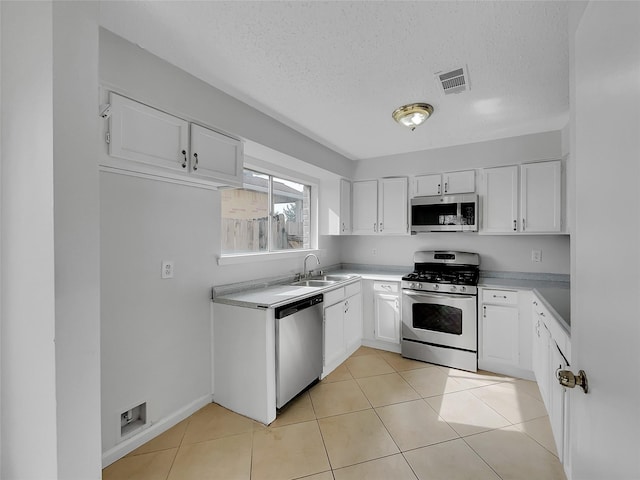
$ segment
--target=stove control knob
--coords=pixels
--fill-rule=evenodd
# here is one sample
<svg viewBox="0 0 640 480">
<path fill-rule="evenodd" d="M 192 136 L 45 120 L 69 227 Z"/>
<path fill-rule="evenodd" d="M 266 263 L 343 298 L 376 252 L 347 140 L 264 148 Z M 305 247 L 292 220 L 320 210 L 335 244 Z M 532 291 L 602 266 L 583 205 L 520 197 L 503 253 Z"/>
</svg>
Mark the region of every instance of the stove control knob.
<svg viewBox="0 0 640 480">
<path fill-rule="evenodd" d="M 440 288 L 438 284 L 435 284 L 433 288 L 435 289 L 433 290 L 438 290 Z"/>
<path fill-rule="evenodd" d="M 466 287 L 465 286 L 461 286 L 460 289 L 461 292 L 465 292 L 466 291 Z"/>
<path fill-rule="evenodd" d="M 418 283 L 417 286 L 418 289 L 422 289 L 422 284 L 420 283 Z"/>
<path fill-rule="evenodd" d="M 412 282 L 411 284 L 410 282 L 409 288 L 412 289 L 416 288 L 416 284 Z"/>
<path fill-rule="evenodd" d="M 456 290 L 456 286 L 454 285 L 450 287 L 450 291 L 455 292 Z"/>
</svg>

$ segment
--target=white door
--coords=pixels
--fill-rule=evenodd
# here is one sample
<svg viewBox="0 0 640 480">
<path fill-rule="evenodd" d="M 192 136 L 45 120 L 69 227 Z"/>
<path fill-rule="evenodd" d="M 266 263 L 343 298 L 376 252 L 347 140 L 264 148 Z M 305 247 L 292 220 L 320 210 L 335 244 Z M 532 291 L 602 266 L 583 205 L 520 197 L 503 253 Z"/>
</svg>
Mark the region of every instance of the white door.
<svg viewBox="0 0 640 480">
<path fill-rule="evenodd" d="M 444 179 L 444 194 L 454 194 L 471 193 L 475 192 L 475 170 L 452 172 L 443 175 Z"/>
<path fill-rule="evenodd" d="M 433 174 L 431 175 L 424 175 L 415 177 L 415 196 L 436 196 L 442 194 L 442 174 Z"/>
<path fill-rule="evenodd" d="M 345 345 L 348 350 L 353 350 L 361 344 L 363 327 L 362 329 L 362 298 L 361 294 L 356 294 L 346 299 L 344 303 L 344 327 Z"/>
<path fill-rule="evenodd" d="M 560 232 L 561 228 L 561 166 L 560 161 L 552 161 L 527 164 L 521 165 L 521 186 L 520 190 L 521 196 L 521 208 L 520 227 L 523 232 Z"/>
<path fill-rule="evenodd" d="M 190 170 L 193 175 L 222 182 L 227 185 L 242 186 L 243 164 L 243 147 L 240 141 L 195 124 L 191 124 L 191 155 Z"/>
<path fill-rule="evenodd" d="M 352 234 L 370 234 L 377 233 L 378 229 L 378 184 L 377 180 L 371 180 L 369 181 L 361 181 L 353 182 L 352 187 L 353 214 L 352 221 Z"/>
<path fill-rule="evenodd" d="M 518 216 L 518 166 L 508 166 L 506 167 L 489 168 L 483 170 L 483 193 L 482 202 L 483 208 L 482 231 L 486 232 L 499 233 L 517 232 L 519 229 L 517 220 Z"/>
<path fill-rule="evenodd" d="M 575 124 L 575 145 L 570 146 L 575 169 L 575 222 L 571 237 L 572 268 L 571 337 L 571 367 L 575 374 L 580 369 L 586 370 L 591 392 L 585 395 L 580 388 L 569 390 L 572 479 L 576 480 L 617 479 L 640 479 L 640 384 L 638 370 L 640 363 L 640 280 L 638 274 L 640 263 L 640 197 L 638 191 L 640 174 L 640 2 L 589 2 L 579 22 L 575 36 Z"/>
<path fill-rule="evenodd" d="M 344 302 L 340 302 L 324 309 L 324 366 L 326 367 L 330 365 L 343 355 L 345 349 L 344 332 Z"/>
<path fill-rule="evenodd" d="M 400 302 L 398 294 L 392 294 L 376 292 L 374 296 L 374 300 L 375 332 L 374 336 L 376 340 L 380 340 L 397 344 L 400 344 Z"/>
<path fill-rule="evenodd" d="M 342 178 L 340 181 L 340 235 L 346 235 L 351 233 L 351 182 Z"/>
<path fill-rule="evenodd" d="M 379 195 L 378 200 L 379 206 L 378 223 L 379 221 L 378 232 L 384 234 L 404 234 L 408 233 L 408 207 L 407 184 L 407 178 L 385 178 L 379 181 Z"/>
<path fill-rule="evenodd" d="M 515 366 L 519 365 L 519 322 L 518 309 L 513 307 L 500 306 L 496 305 L 483 305 L 481 322 L 482 328 L 481 357 L 486 360 L 497 361 L 506 365 Z"/>
<path fill-rule="evenodd" d="M 179 171 L 186 172 L 188 167 L 188 122 L 130 99 L 111 93 L 110 98 L 111 109 L 109 154 L 115 157 L 131 160 Z"/>
</svg>

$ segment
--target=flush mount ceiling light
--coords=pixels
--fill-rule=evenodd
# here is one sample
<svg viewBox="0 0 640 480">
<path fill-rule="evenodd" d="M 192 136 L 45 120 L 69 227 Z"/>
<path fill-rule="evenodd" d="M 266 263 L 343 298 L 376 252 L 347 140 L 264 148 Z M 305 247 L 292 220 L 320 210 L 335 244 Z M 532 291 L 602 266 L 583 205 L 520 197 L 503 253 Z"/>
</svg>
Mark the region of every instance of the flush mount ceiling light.
<svg viewBox="0 0 640 480">
<path fill-rule="evenodd" d="M 393 118 L 399 123 L 413 130 L 427 120 L 434 110 L 431 105 L 424 103 L 414 103 L 399 107 L 392 114 Z"/>
</svg>

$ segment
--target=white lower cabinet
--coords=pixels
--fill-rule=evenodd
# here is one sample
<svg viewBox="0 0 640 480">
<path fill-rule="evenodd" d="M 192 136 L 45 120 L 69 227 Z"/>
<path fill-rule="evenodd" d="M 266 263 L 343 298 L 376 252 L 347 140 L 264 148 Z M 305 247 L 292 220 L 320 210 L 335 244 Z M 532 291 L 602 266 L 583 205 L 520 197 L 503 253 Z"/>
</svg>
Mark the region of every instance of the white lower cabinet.
<svg viewBox="0 0 640 480">
<path fill-rule="evenodd" d="M 530 293 L 526 291 L 509 290 L 492 288 L 480 288 L 478 300 L 479 304 L 479 342 L 478 367 L 485 370 L 527 379 L 534 379 L 531 369 L 531 345 L 529 302 L 525 302 Z"/>
<path fill-rule="evenodd" d="M 401 304 L 398 283 L 382 282 L 374 282 L 374 339 L 400 345 L 400 314 Z"/>
<path fill-rule="evenodd" d="M 324 323 L 323 346 L 323 378 L 343 362 L 362 344 L 362 304 L 361 285 L 359 281 L 324 293 Z"/>
<path fill-rule="evenodd" d="M 344 353 L 345 347 L 344 324 L 344 301 L 341 302 L 324 309 L 324 364 L 325 368 L 329 365 L 334 364 L 337 360 L 341 358 Z"/>
<path fill-rule="evenodd" d="M 518 309 L 514 307 L 491 305 L 484 304 L 482 308 L 482 357 L 487 360 L 502 363 L 509 365 L 517 365 L 519 360 L 518 341 Z"/>
<path fill-rule="evenodd" d="M 569 398 L 564 387 L 560 385 L 556 377 L 556 371 L 569 368 L 570 354 L 570 340 L 567 333 L 561 328 L 559 323 L 535 294 L 532 301 L 533 329 L 533 368 L 540 393 L 548 413 L 551 427 L 559 459 L 565 467 L 566 472 L 569 461 L 569 449 L 565 448 L 569 437 L 569 426 L 567 414 L 569 407 Z"/>
</svg>

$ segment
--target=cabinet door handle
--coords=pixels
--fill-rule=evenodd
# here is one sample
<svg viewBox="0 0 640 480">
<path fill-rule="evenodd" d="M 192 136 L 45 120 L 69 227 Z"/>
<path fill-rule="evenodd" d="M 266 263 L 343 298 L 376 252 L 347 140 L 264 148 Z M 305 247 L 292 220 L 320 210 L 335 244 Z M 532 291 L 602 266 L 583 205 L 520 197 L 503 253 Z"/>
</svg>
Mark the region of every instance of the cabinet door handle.
<svg viewBox="0 0 640 480">
<path fill-rule="evenodd" d="M 377 223 L 378 222 L 374 223 L 374 227 L 372 228 L 374 228 L 374 232 L 377 232 Z"/>
<path fill-rule="evenodd" d="M 486 306 L 483 306 L 483 317 L 486 318 Z"/>
<path fill-rule="evenodd" d="M 448 182 L 445 182 L 445 193 L 448 193 Z"/>
<path fill-rule="evenodd" d="M 524 231 L 526 230 L 525 219 L 524 217 L 522 220 L 522 230 Z"/>
<path fill-rule="evenodd" d="M 500 298 L 507 299 L 507 296 L 505 295 L 497 295 L 493 294 L 493 298 Z"/>
<path fill-rule="evenodd" d="M 187 162 L 188 161 L 187 159 L 186 150 L 182 150 L 181 152 L 183 156 L 183 160 L 182 165 L 181 163 L 182 168 L 186 168 Z"/>
<path fill-rule="evenodd" d="M 537 301 L 533 301 L 533 305 L 536 306 L 538 305 Z"/>
<path fill-rule="evenodd" d="M 194 171 L 198 169 L 198 154 L 196 153 L 194 153 L 195 162 L 193 168 Z"/>
<path fill-rule="evenodd" d="M 383 230 L 383 225 L 382 221 L 379 225 L 379 231 L 382 232 Z"/>
<path fill-rule="evenodd" d="M 517 220 L 513 220 L 513 231 L 517 231 Z"/>
<path fill-rule="evenodd" d="M 437 192 L 439 196 L 441 193 L 441 186 L 440 182 L 437 186 L 438 190 L 438 192 Z"/>
</svg>

